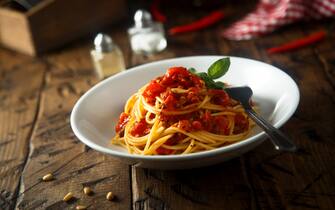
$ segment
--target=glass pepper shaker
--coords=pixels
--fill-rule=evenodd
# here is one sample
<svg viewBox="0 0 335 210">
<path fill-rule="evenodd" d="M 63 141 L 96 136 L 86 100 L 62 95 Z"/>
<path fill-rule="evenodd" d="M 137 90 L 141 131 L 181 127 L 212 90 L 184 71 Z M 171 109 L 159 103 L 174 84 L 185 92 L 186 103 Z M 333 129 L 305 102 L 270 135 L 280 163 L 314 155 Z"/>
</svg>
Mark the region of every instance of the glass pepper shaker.
<svg viewBox="0 0 335 210">
<path fill-rule="evenodd" d="M 102 79 L 122 71 L 125 70 L 125 64 L 122 52 L 115 42 L 113 42 L 112 38 L 109 36 L 105 34 L 100 33 L 95 37 L 94 42 L 95 49 L 91 50 L 91 55 L 96 72 L 99 79 Z"/>
<path fill-rule="evenodd" d="M 134 16 L 135 25 L 128 29 L 128 32 L 132 50 L 138 54 L 150 54 L 164 50 L 167 46 L 167 42 L 164 33 L 164 29 L 162 24 L 157 22 L 153 21 L 150 13 L 145 10 L 137 10 Z"/>
</svg>

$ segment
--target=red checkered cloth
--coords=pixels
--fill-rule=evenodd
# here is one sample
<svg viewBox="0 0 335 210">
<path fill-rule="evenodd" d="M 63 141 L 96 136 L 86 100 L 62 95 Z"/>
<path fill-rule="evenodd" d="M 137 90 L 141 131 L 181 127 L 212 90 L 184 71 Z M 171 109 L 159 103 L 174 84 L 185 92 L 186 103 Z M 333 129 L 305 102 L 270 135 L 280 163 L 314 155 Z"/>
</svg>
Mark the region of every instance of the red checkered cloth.
<svg viewBox="0 0 335 210">
<path fill-rule="evenodd" d="M 302 20 L 311 19 L 318 19 L 335 16 L 335 0 L 261 0 L 254 11 L 249 14 L 241 20 L 235 23 L 223 32 L 223 36 L 228 39 L 233 40 L 246 40 L 269 33 L 277 29 L 282 26 L 295 22 Z"/>
</svg>

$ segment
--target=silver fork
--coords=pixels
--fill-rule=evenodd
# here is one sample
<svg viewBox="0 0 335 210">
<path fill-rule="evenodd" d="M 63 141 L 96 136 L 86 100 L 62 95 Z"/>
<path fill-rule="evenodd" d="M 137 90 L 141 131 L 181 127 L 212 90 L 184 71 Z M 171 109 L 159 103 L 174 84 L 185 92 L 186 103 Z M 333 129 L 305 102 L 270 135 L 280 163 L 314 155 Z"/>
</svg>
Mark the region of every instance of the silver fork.
<svg viewBox="0 0 335 210">
<path fill-rule="evenodd" d="M 267 121 L 256 113 L 252 108 L 250 105 L 250 99 L 253 94 L 253 92 L 251 88 L 247 86 L 242 86 L 244 87 L 238 87 L 226 88 L 225 91 L 234 99 L 238 101 L 240 101 L 246 112 L 266 133 L 277 150 L 282 151 L 286 151 L 293 152 L 297 150 L 297 148 L 291 139 L 278 129 L 273 126 Z"/>
</svg>

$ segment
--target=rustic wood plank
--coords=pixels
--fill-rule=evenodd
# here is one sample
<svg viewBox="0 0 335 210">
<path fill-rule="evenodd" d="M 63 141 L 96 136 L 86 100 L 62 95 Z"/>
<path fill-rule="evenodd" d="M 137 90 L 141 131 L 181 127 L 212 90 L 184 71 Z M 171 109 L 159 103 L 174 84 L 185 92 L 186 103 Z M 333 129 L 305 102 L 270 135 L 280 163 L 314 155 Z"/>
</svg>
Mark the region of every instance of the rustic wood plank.
<svg viewBox="0 0 335 210">
<path fill-rule="evenodd" d="M 88 206 L 93 209 L 130 209 L 130 191 L 129 166 L 123 164 L 117 160 L 111 157 L 89 149 L 82 144 L 73 134 L 69 124 L 69 119 L 70 113 L 74 104 L 79 97 L 83 93 L 96 82 L 89 54 L 89 49 L 92 45 L 80 43 L 63 52 L 47 56 L 44 59 L 48 66 L 44 69 L 46 72 L 46 77 L 41 99 L 41 107 L 38 118 L 36 128 L 33 132 L 31 143 L 31 151 L 27 165 L 23 174 L 23 182 L 21 186 L 19 201 L 17 205 L 17 209 L 73 209 L 76 205 L 80 204 Z M 73 192 L 76 198 L 73 202 L 67 203 L 62 201 L 63 196 L 71 191 Z M 48 182 L 42 182 L 41 179 L 46 173 L 54 173 L 55 180 Z M 84 186 L 90 186 L 94 192 L 94 196 L 87 196 L 83 194 L 82 190 Z M 107 201 L 105 197 L 108 191 L 112 191 L 117 197 L 114 202 Z"/>
<path fill-rule="evenodd" d="M 253 202 L 252 193 L 244 181 L 244 175 L 241 171 L 241 166 L 239 158 L 234 160 L 213 166 L 199 169 L 174 171 L 164 171 L 145 169 L 133 168 L 133 208 L 137 210 L 148 209 L 178 209 L 182 207 L 184 209 L 248 209 Z"/>
<path fill-rule="evenodd" d="M 320 43 L 314 47 L 307 48 L 292 54 L 301 55 L 301 62 L 294 62 L 302 64 L 305 62 L 302 68 L 298 65 L 292 67 L 300 85 L 301 97 L 301 104 L 292 121 L 286 126 L 291 130 L 295 132 L 303 150 L 308 154 L 302 157 L 291 159 L 294 164 L 294 168 L 299 174 L 299 184 L 296 188 L 300 194 L 290 197 L 288 205 L 293 207 L 298 206 L 305 206 L 306 208 L 315 206 L 321 209 L 334 209 L 334 196 L 331 189 L 334 189 L 335 183 L 333 179 L 334 173 L 333 155 L 334 147 L 332 139 L 335 135 L 333 127 L 335 124 L 335 114 L 332 110 L 334 106 L 333 96 L 335 95 L 335 90 L 326 72 L 330 69 L 334 69 L 334 64 L 328 62 L 328 59 L 334 59 L 335 55 L 333 51 L 328 51 L 328 49 L 333 49 L 334 45 L 332 31 L 329 31 L 330 36 L 325 41 Z M 322 28 L 327 28 L 327 24 L 319 25 L 310 29 L 303 34 L 307 34 Z M 325 54 L 328 58 L 321 61 Z M 325 69 L 327 65 L 329 69 Z"/>
<path fill-rule="evenodd" d="M 44 67 L 43 62 L 2 49 L 0 49 L 0 137 L 0 209 L 9 209 L 14 207 L 22 170 L 23 170 L 29 151 L 29 141 L 31 137 L 31 133 L 35 123 L 36 115 L 38 108 L 38 104 L 40 96 L 40 89 L 44 72 L 40 69 Z M 30 75 L 28 78 L 26 75 Z"/>
</svg>

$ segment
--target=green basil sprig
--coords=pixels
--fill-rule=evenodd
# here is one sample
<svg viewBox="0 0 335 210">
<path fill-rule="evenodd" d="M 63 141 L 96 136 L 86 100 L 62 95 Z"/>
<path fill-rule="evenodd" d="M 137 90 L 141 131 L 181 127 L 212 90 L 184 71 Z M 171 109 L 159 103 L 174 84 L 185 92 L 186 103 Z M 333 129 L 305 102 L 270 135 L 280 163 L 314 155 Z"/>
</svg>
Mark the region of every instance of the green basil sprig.
<svg viewBox="0 0 335 210">
<path fill-rule="evenodd" d="M 214 79 L 217 79 L 221 77 L 225 74 L 226 74 L 228 70 L 230 65 L 230 61 L 229 57 L 225 57 L 227 58 L 223 58 L 216 61 L 209 67 L 207 71 L 209 73 L 201 72 L 197 73 L 195 69 L 194 68 L 190 68 L 188 69 L 191 73 L 196 75 L 200 77 L 205 83 L 207 88 L 214 89 L 223 89 L 225 88 L 225 84 L 223 82 L 219 81 L 216 81 L 215 83 Z"/>
</svg>

